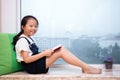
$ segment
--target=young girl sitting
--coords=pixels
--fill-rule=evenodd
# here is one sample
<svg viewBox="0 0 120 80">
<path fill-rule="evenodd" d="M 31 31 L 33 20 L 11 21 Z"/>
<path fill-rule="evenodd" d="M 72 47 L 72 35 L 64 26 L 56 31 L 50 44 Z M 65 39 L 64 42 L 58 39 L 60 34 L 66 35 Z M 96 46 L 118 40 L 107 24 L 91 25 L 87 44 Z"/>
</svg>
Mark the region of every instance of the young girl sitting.
<svg viewBox="0 0 120 80">
<path fill-rule="evenodd" d="M 35 34 L 38 28 L 39 23 L 37 19 L 34 16 L 28 15 L 24 17 L 21 22 L 21 31 L 15 36 L 13 40 L 14 48 L 16 52 L 16 57 L 19 63 L 20 62 L 22 64 L 26 72 L 27 70 L 27 72 L 32 74 L 36 74 L 47 73 L 49 69 L 49 68 L 57 59 L 61 58 L 66 62 L 72 65 L 78 66 L 78 67 L 82 68 L 83 73 L 95 74 L 99 74 L 101 73 L 101 69 L 93 68 L 95 67 L 90 66 L 84 62 L 79 59 L 75 56 L 69 51 L 64 47 L 62 46 L 60 46 L 60 48 L 54 51 L 53 49 L 47 49 L 43 51 L 39 52 L 38 51 L 39 48 L 38 48 L 34 42 L 34 40 L 30 37 L 33 36 Z"/>
</svg>

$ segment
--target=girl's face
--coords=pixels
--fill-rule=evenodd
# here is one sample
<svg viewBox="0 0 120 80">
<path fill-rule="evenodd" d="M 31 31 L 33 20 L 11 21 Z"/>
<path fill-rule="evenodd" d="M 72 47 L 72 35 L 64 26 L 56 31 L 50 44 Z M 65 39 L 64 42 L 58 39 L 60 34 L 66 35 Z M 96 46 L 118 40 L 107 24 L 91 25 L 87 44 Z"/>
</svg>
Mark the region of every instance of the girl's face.
<svg viewBox="0 0 120 80">
<path fill-rule="evenodd" d="M 31 19 L 28 20 L 25 26 L 22 26 L 23 32 L 24 30 L 23 34 L 27 36 L 28 37 L 29 37 L 35 34 L 37 30 L 38 26 L 36 20 L 35 20 L 31 18 Z"/>
</svg>

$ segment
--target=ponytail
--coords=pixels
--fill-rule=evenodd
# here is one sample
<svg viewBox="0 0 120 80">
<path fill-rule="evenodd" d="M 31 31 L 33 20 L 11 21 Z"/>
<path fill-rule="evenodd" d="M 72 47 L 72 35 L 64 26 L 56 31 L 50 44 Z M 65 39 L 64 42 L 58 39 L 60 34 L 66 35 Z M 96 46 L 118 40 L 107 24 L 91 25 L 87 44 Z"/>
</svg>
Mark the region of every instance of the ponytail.
<svg viewBox="0 0 120 80">
<path fill-rule="evenodd" d="M 14 46 L 14 52 L 15 50 L 15 46 L 19 38 L 19 36 L 23 33 L 23 29 L 22 31 L 17 34 L 17 35 L 13 37 L 13 42 L 12 43 Z"/>
</svg>

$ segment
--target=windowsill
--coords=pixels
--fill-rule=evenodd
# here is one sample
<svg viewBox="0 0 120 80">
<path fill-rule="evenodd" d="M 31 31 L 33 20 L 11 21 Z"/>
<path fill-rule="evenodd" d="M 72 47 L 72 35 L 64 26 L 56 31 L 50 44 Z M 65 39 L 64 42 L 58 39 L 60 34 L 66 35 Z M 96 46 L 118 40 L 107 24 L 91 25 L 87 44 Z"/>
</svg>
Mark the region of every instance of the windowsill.
<svg viewBox="0 0 120 80">
<path fill-rule="evenodd" d="M 102 68 L 102 74 L 88 74 L 82 73 L 81 69 L 77 67 L 70 65 L 65 65 L 57 64 L 53 64 L 55 65 L 51 66 L 49 72 L 46 74 L 39 74 L 35 75 L 33 74 L 29 74 L 25 72 L 18 72 L 6 75 L 0 76 L 0 80 L 2 79 L 3 80 L 11 80 L 15 79 L 20 80 L 36 80 L 40 79 L 45 80 L 58 80 L 56 79 L 63 80 L 80 80 L 78 79 L 83 80 L 87 80 L 89 79 L 94 80 L 92 79 L 97 80 L 109 80 L 107 79 L 112 80 L 116 80 L 120 79 L 120 64 L 115 64 L 113 65 L 113 69 L 109 71 L 106 71 L 105 67 L 104 69 L 104 64 L 91 64 L 89 65 L 94 66 L 98 68 Z"/>
</svg>

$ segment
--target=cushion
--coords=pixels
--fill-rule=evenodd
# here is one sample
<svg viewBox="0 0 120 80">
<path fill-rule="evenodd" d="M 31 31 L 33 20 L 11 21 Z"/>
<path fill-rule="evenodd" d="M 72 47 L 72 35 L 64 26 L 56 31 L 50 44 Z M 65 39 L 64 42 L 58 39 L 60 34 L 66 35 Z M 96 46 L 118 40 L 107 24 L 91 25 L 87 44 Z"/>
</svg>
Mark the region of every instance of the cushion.
<svg viewBox="0 0 120 80">
<path fill-rule="evenodd" d="M 23 70 L 23 68 L 20 63 L 17 62 L 16 57 L 15 50 L 14 52 L 12 42 L 14 35 L 15 37 L 15 34 L 5 33 L 0 33 L 0 75 L 11 73 L 16 72 L 22 70 Z"/>
</svg>

